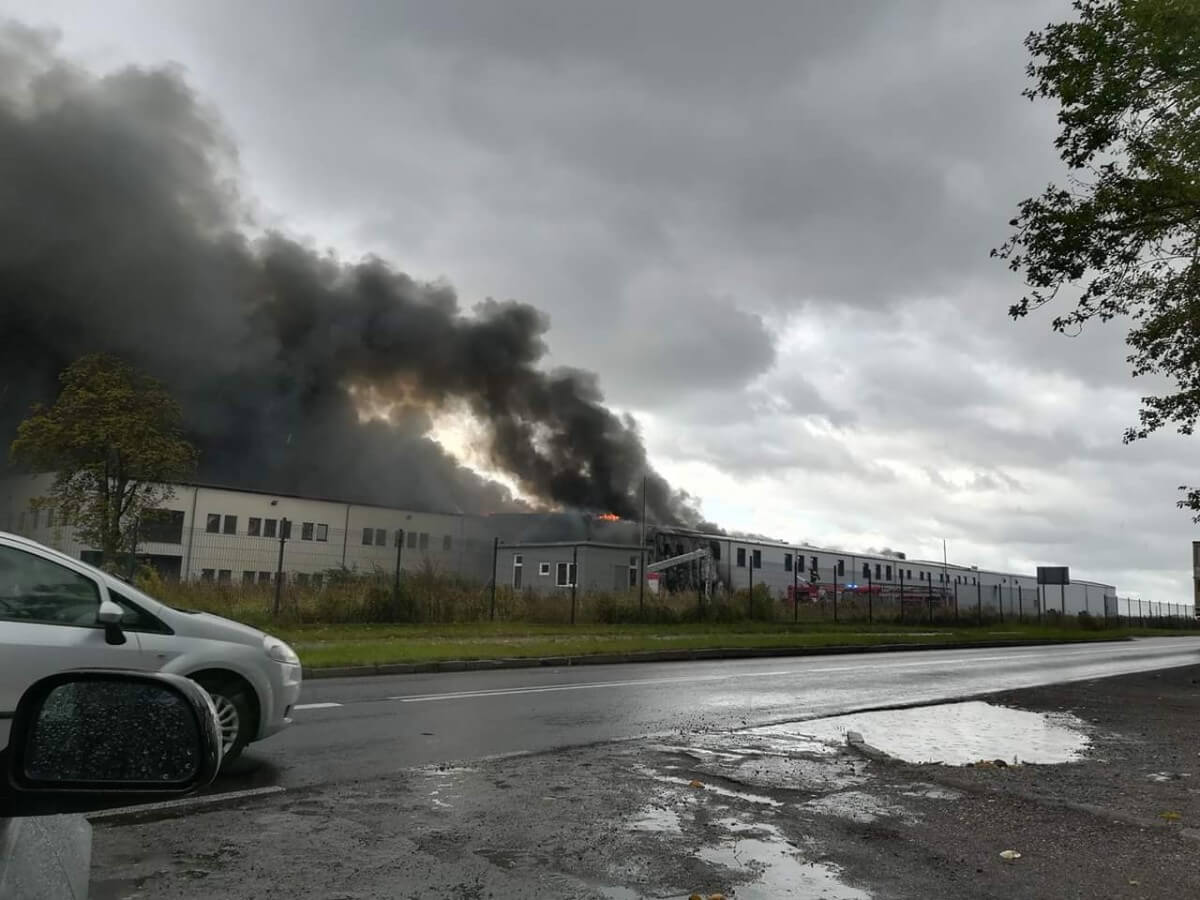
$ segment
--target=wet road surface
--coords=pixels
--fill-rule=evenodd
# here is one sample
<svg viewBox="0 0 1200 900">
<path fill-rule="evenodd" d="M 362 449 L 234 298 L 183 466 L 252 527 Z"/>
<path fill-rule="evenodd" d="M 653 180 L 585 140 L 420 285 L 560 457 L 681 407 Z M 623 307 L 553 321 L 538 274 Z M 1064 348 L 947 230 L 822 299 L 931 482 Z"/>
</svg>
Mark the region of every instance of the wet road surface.
<svg viewBox="0 0 1200 900">
<path fill-rule="evenodd" d="M 444 762 L 464 763 L 490 757 L 681 732 L 716 732 L 897 704 L 913 703 L 1200 663 L 1200 638 L 1150 638 L 1130 642 L 973 650 L 948 650 L 812 657 L 616 665 L 317 680 L 306 683 L 291 729 L 250 749 L 235 771 L 212 787 L 217 792 L 277 784 L 290 788 L 338 783 L 392 773 L 413 766 Z"/>
</svg>

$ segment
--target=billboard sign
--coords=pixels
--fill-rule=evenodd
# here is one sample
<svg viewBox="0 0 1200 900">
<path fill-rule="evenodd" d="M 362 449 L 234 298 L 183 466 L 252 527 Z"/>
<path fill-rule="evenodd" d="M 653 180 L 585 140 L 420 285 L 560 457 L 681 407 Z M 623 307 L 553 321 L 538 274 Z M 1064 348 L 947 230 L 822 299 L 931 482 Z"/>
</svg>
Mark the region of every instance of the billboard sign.
<svg viewBox="0 0 1200 900">
<path fill-rule="evenodd" d="M 1069 567 L 1043 567 L 1039 566 L 1037 569 L 1037 583 L 1040 585 L 1070 585 Z"/>
</svg>

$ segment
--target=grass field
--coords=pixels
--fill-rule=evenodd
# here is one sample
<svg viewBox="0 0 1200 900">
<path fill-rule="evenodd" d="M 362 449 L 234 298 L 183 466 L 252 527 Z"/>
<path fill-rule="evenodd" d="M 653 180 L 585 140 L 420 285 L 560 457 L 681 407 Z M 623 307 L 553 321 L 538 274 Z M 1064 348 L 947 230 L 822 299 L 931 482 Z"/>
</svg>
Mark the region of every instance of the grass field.
<svg viewBox="0 0 1200 900">
<path fill-rule="evenodd" d="M 1176 630 L 1110 628 L 1101 630 L 1084 630 L 1077 627 L 1056 628 L 1014 624 L 964 628 L 877 626 L 794 626 L 772 623 L 581 626 L 576 627 L 510 623 L 496 624 L 479 623 L 462 625 L 323 625 L 280 627 L 271 629 L 294 646 L 307 668 L 462 660 L 572 656 L 678 649 L 817 648 L 851 645 L 912 644 L 944 646 L 981 641 L 1018 641 L 1034 639 L 1072 641 L 1100 640 L 1137 635 L 1177 635 L 1187 633 Z"/>
</svg>

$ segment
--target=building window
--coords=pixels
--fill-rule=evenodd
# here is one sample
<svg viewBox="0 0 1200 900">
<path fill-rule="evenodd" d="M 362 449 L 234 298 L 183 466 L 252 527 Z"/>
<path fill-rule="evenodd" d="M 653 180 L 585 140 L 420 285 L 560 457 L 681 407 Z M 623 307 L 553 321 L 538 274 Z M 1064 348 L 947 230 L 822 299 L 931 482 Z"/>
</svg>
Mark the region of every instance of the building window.
<svg viewBox="0 0 1200 900">
<path fill-rule="evenodd" d="M 837 565 L 837 573 L 840 577 L 845 575 L 845 560 L 838 560 Z"/>
<path fill-rule="evenodd" d="M 870 579 L 870 565 L 867 563 L 863 563 L 863 570 L 862 574 L 864 579 Z"/>
<path fill-rule="evenodd" d="M 784 568 L 785 572 L 791 572 L 793 569 L 793 558 L 791 553 L 784 553 Z"/>
<path fill-rule="evenodd" d="M 314 587 L 318 588 L 322 587 L 323 583 L 323 577 L 320 573 L 316 573 L 312 575 L 311 582 Z"/>
<path fill-rule="evenodd" d="M 221 518 L 220 514 L 208 514 L 206 518 L 206 533 L 220 533 Z"/>
<path fill-rule="evenodd" d="M 366 546 L 371 546 L 373 543 L 374 529 L 369 527 L 364 527 L 362 530 L 362 544 Z"/>
<path fill-rule="evenodd" d="M 233 515 L 225 515 L 223 525 L 223 534 L 237 534 L 237 516 Z"/>
<path fill-rule="evenodd" d="M 550 565 L 547 561 L 539 564 L 539 576 L 549 576 L 550 572 Z"/>
<path fill-rule="evenodd" d="M 422 551 L 428 549 L 429 545 L 429 534 L 424 532 L 419 533 L 419 547 Z"/>
<path fill-rule="evenodd" d="M 255 580 L 255 570 L 244 570 L 242 574 L 242 583 L 245 585 L 253 584 Z"/>
<path fill-rule="evenodd" d="M 262 521 L 260 517 L 249 517 L 247 524 L 247 536 L 260 536 L 262 529 L 261 530 Z"/>
<path fill-rule="evenodd" d="M 406 545 L 408 549 L 416 549 L 418 536 L 415 531 L 408 531 L 407 536 Z"/>
<path fill-rule="evenodd" d="M 269 538 L 275 538 L 277 533 L 277 520 L 272 518 L 263 519 L 262 528 L 262 536 Z"/>
<path fill-rule="evenodd" d="M 630 588 L 636 587 L 638 583 L 639 560 L 637 556 L 630 556 L 628 569 L 629 585 Z"/>
<path fill-rule="evenodd" d="M 736 566 L 743 569 L 746 565 L 746 553 L 745 548 L 739 547 L 736 552 Z"/>
<path fill-rule="evenodd" d="M 201 580 L 207 582 L 213 582 L 215 577 L 215 570 L 210 568 L 205 568 L 201 570 Z"/>
<path fill-rule="evenodd" d="M 876 581 L 881 578 L 881 564 L 876 563 L 874 568 L 876 569 L 874 573 Z"/>
<path fill-rule="evenodd" d="M 269 584 L 272 579 L 272 573 L 268 571 L 258 571 L 258 584 Z"/>
<path fill-rule="evenodd" d="M 892 565 L 887 565 L 885 569 L 885 580 L 890 581 L 892 578 Z"/>
<path fill-rule="evenodd" d="M 320 523 L 316 525 L 315 534 L 315 539 L 319 542 L 328 542 L 328 533 L 329 529 L 328 524 Z"/>
<path fill-rule="evenodd" d="M 556 568 L 556 585 L 562 587 L 573 586 L 576 572 L 576 565 L 564 562 L 559 562 Z"/>
<path fill-rule="evenodd" d="M 521 590 L 523 583 L 523 555 L 519 554 L 515 554 L 513 558 L 513 578 L 512 582 L 514 590 Z"/>
<path fill-rule="evenodd" d="M 906 576 L 911 582 L 912 576 L 912 570 L 907 570 L 906 575 Z"/>
<path fill-rule="evenodd" d="M 310 522 L 302 522 L 301 537 L 302 540 L 310 541 L 313 540 L 314 532 L 314 523 Z"/>
<path fill-rule="evenodd" d="M 448 552 L 452 550 L 452 535 L 444 535 L 443 537 L 442 548 L 444 552 Z"/>
<path fill-rule="evenodd" d="M 296 581 L 298 585 L 303 586 L 308 586 L 310 577 L 308 573 L 298 573 L 296 576 Z"/>
<path fill-rule="evenodd" d="M 375 531 L 375 545 L 380 547 L 387 546 L 387 534 L 385 529 L 376 528 Z"/>
<path fill-rule="evenodd" d="M 219 583 L 227 584 L 231 582 L 232 578 L 232 571 L 230 570 L 222 569 L 218 571 L 217 579 Z"/>
<path fill-rule="evenodd" d="M 973 586 L 977 584 L 976 577 L 972 577 L 971 582 Z"/>
<path fill-rule="evenodd" d="M 761 569 L 762 565 L 762 554 L 760 549 L 756 549 L 752 551 L 752 562 L 753 568 Z"/>
</svg>

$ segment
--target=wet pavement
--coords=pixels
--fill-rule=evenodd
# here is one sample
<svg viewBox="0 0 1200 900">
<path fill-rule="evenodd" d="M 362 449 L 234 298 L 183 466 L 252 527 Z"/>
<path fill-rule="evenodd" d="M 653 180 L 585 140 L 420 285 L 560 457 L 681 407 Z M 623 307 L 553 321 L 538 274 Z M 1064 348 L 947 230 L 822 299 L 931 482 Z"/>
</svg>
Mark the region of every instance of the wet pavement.
<svg viewBox="0 0 1200 900">
<path fill-rule="evenodd" d="M 507 898 L 686 898 L 690 896 L 876 898 L 1186 897 L 1200 894 L 1194 862 L 1200 845 L 1200 786 L 1195 724 L 1200 716 L 1200 666 L 993 694 L 987 708 L 963 703 L 856 716 L 853 723 L 873 745 L 886 733 L 915 759 L 929 756 L 930 737 L 939 735 L 973 765 L 916 764 L 863 752 L 845 742 L 850 718 L 719 730 L 680 729 L 665 735 L 454 764 L 427 765 L 293 789 L 274 797 L 169 820 L 96 828 L 92 897 L 102 900 L 139 897 Z M 1072 763 L 997 765 L 995 759 L 1031 760 L 1042 751 L 1061 752 L 1060 733 L 1048 743 L 1034 721 L 1073 734 Z M 982 724 L 980 744 L 967 745 L 971 723 Z"/>
<path fill-rule="evenodd" d="M 391 773 L 410 767 L 450 761 L 466 762 L 501 754 L 532 752 L 679 732 L 702 733 L 811 718 L 885 706 L 957 699 L 982 693 L 1200 662 L 1200 638 L 1182 637 L 1099 644 L 862 654 L 814 657 L 616 665 L 320 680 L 306 683 L 293 727 L 250 750 L 237 778 L 223 780 L 216 791 L 276 784 L 292 789 Z"/>
</svg>

